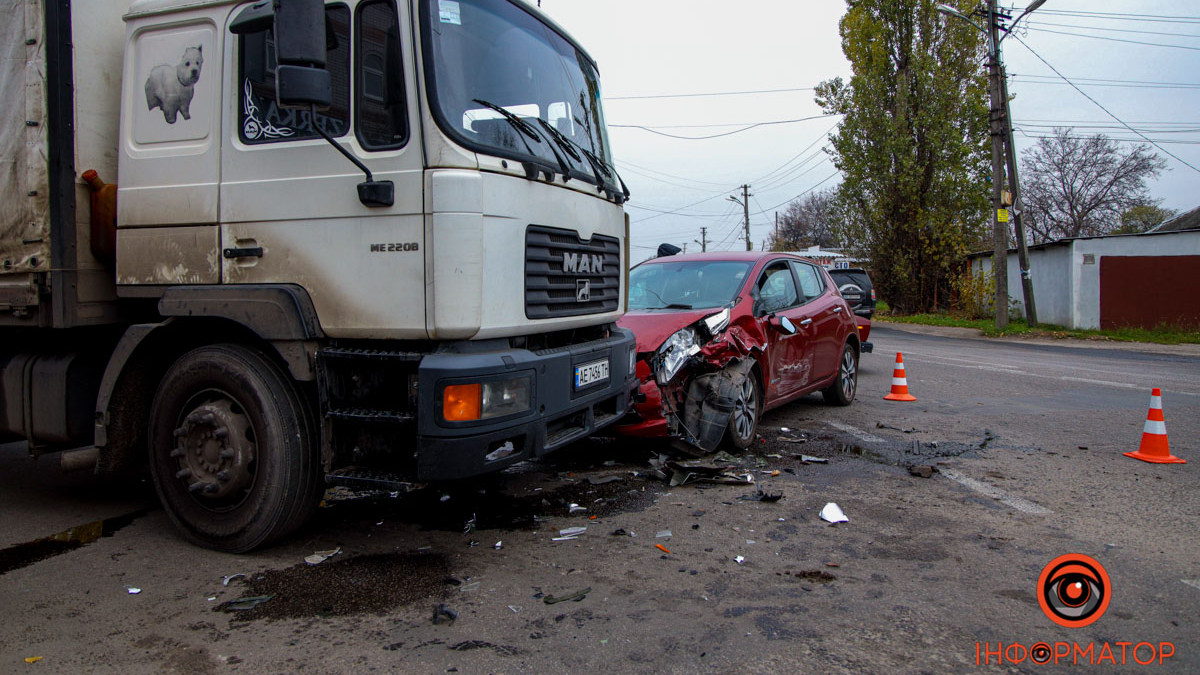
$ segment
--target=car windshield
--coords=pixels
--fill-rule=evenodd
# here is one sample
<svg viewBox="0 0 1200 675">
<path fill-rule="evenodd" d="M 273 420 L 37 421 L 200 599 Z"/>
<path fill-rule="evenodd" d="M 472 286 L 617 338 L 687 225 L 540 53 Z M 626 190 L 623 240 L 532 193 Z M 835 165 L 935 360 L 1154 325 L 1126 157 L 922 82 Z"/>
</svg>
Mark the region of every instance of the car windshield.
<svg viewBox="0 0 1200 675">
<path fill-rule="evenodd" d="M 682 261 L 640 265 L 629 272 L 629 310 L 662 309 L 697 309 L 721 307 L 735 298 L 752 266 L 751 262 L 731 261 Z"/>
<path fill-rule="evenodd" d="M 520 161 L 535 160 L 539 166 L 561 173 L 564 165 L 572 177 L 616 189 L 616 176 L 612 169 L 598 77 L 594 62 L 579 48 L 528 11 L 507 0 L 425 0 L 422 16 L 426 74 L 433 111 L 440 127 L 453 138 L 473 150 Z"/>
</svg>

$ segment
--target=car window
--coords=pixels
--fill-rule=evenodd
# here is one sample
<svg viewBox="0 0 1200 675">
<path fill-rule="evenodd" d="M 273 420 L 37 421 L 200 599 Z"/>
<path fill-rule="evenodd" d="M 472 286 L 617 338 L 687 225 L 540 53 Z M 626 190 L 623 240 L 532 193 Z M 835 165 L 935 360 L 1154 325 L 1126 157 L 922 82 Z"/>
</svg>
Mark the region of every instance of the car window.
<svg viewBox="0 0 1200 675">
<path fill-rule="evenodd" d="M 802 291 L 806 301 L 811 301 L 820 295 L 824 290 L 825 286 L 823 278 L 819 270 L 814 266 L 810 264 L 799 262 L 793 262 Z"/>
<path fill-rule="evenodd" d="M 757 286 L 761 311 L 768 313 L 799 305 L 799 298 L 793 277 L 786 262 L 781 261 L 772 264 L 766 268 L 760 277 Z"/>
</svg>

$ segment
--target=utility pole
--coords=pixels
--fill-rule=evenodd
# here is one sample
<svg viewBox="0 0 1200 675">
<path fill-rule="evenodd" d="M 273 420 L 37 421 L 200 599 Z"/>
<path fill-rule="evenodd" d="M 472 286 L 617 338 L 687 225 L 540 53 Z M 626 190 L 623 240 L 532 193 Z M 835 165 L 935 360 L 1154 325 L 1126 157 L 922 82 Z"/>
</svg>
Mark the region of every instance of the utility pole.
<svg viewBox="0 0 1200 675">
<path fill-rule="evenodd" d="M 748 198 L 752 195 L 748 191 L 749 187 L 746 183 L 741 186 L 743 195 L 741 200 L 734 196 L 729 196 L 728 200 L 742 205 L 744 210 L 744 237 L 747 252 L 753 250 L 750 234 L 749 216 L 748 207 Z"/>
<path fill-rule="evenodd" d="M 1001 74 L 1001 91 L 1004 104 L 1004 123 L 1009 185 L 1012 196 L 1012 210 L 1018 249 L 1018 255 L 1024 304 L 1027 324 L 1032 327 L 1037 325 L 1037 317 L 1035 299 L 1022 214 L 1024 207 L 1019 186 L 1016 151 L 1014 142 L 1006 73 L 1002 67 Z"/>
<path fill-rule="evenodd" d="M 997 11 L 997 0 L 987 0 L 987 23 L 989 43 L 988 68 L 989 72 L 991 105 L 990 114 L 990 131 L 992 143 L 992 212 L 994 247 L 993 270 L 995 285 L 994 309 L 996 330 L 1003 330 L 1008 324 L 1007 253 L 1008 249 L 1007 228 L 1007 215 L 1002 200 L 1005 167 L 1004 150 L 1004 135 L 1001 75 L 999 57 L 999 31 Z"/>
<path fill-rule="evenodd" d="M 707 252 L 707 227 L 701 227 L 701 240 L 694 240 L 695 242 L 700 244 L 702 248 L 702 252 Z"/>
</svg>

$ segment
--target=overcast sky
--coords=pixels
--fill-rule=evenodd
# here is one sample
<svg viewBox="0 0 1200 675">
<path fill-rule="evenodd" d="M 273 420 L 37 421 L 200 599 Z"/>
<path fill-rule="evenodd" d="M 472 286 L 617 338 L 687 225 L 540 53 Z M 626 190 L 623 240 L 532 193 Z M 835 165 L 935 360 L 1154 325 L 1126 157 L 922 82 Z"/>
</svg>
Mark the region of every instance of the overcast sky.
<svg viewBox="0 0 1200 675">
<path fill-rule="evenodd" d="M 755 0 L 740 2 L 701 0 L 542 0 L 541 8 L 575 36 L 598 62 L 616 165 L 634 195 L 629 205 L 635 262 L 650 255 L 659 242 L 669 241 L 698 251 L 701 228 L 706 226 L 710 249 L 742 249 L 742 206 L 727 199 L 749 183 L 751 238 L 757 249 L 773 226 L 775 213 L 800 194 L 836 185 L 840 178 L 822 148 L 840 118 L 822 117 L 811 88 L 820 81 L 852 74 L 841 50 L 838 23 L 845 10 L 844 0 Z M 1150 186 L 1165 207 L 1187 211 L 1200 205 L 1200 45 L 1200 3 L 1193 0 L 1051 0 L 1022 21 L 1022 29 L 1003 42 L 1019 150 L 1023 151 L 1055 125 L 1074 127 L 1078 132 L 1141 140 L 1060 78 L 1034 52 L 1121 120 L 1161 145 L 1169 169 Z"/>
</svg>

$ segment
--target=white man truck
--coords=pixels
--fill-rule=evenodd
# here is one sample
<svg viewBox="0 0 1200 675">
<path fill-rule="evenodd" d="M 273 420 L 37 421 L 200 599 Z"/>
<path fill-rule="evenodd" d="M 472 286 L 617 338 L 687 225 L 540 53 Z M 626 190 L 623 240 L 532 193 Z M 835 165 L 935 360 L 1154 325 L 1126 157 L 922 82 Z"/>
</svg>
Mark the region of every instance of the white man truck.
<svg viewBox="0 0 1200 675">
<path fill-rule="evenodd" d="M 304 524 L 330 482 L 384 489 L 484 474 L 562 447 L 622 417 L 635 391 L 633 335 L 613 323 L 624 312 L 628 193 L 612 166 L 595 63 L 575 41 L 537 9 L 517 0 L 7 0 L 0 70 L 3 215 L 0 219 L 0 442 L 25 440 L 34 455 L 61 450 L 63 463 L 109 473 L 147 465 L 166 512 L 189 540 L 219 550 L 246 551 L 276 540 Z"/>
</svg>

